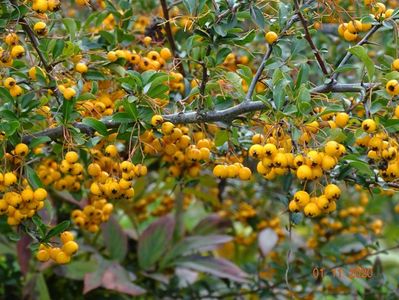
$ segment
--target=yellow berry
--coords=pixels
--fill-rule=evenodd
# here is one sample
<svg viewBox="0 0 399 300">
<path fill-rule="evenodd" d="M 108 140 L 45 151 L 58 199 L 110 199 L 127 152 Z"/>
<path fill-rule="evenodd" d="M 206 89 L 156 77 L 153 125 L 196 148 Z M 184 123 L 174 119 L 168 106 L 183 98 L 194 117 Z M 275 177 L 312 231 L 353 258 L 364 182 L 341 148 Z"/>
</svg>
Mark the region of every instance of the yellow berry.
<svg viewBox="0 0 399 300">
<path fill-rule="evenodd" d="M 265 38 L 268 44 L 272 44 L 276 42 L 278 38 L 278 36 L 275 32 L 271 31 L 270 31 L 265 34 Z"/>
</svg>

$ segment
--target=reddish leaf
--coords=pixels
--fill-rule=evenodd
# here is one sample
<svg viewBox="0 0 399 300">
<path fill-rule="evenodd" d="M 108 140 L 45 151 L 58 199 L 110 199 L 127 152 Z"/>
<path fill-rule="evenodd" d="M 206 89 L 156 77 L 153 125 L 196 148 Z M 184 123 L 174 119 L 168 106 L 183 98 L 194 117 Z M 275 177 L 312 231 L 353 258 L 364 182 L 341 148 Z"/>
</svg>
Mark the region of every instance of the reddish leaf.
<svg viewBox="0 0 399 300">
<path fill-rule="evenodd" d="M 185 257 L 176 262 L 176 265 L 185 268 L 191 269 L 196 271 L 208 273 L 221 278 L 226 278 L 234 281 L 241 282 L 247 282 L 248 274 L 243 271 L 237 266 L 231 262 L 227 260 L 220 258 L 197 256 L 191 256 Z"/>
<path fill-rule="evenodd" d="M 21 238 L 17 243 L 17 256 L 18 262 L 20 266 L 21 273 L 25 276 L 28 271 L 29 267 L 29 261 L 31 257 L 31 252 L 29 248 L 29 245 L 32 240 L 31 237 L 25 234 Z"/>
<path fill-rule="evenodd" d="M 130 281 L 135 279 L 135 276 L 128 272 L 122 267 L 118 263 L 114 263 L 108 267 L 104 273 L 102 279 L 102 286 L 107 289 L 116 291 L 130 295 L 135 296 L 144 294 L 145 290 L 134 284 Z"/>
<path fill-rule="evenodd" d="M 122 261 L 125 257 L 127 253 L 128 249 L 128 241 L 126 233 L 123 230 L 120 225 L 114 217 L 111 217 L 108 222 L 104 223 L 101 227 L 105 245 L 112 259 L 119 260 L 117 261 Z"/>
<path fill-rule="evenodd" d="M 232 221 L 226 218 L 223 218 L 217 214 L 212 214 L 206 217 L 197 224 L 193 230 L 194 235 L 203 235 L 213 233 L 219 233 L 224 232 L 228 227 L 229 229 L 232 225 Z"/>
<path fill-rule="evenodd" d="M 258 244 L 261 252 L 263 256 L 267 256 L 267 255 L 276 245 L 278 241 L 278 237 L 276 233 L 273 229 L 267 228 L 266 228 L 259 233 L 258 238 Z"/>
<path fill-rule="evenodd" d="M 175 220 L 170 216 L 166 216 L 161 218 L 149 225 L 145 231 L 140 235 L 138 242 L 138 258 L 139 264 L 141 268 L 146 270 L 151 268 L 162 256 L 165 252 L 169 246 L 171 241 L 175 225 Z"/>
</svg>

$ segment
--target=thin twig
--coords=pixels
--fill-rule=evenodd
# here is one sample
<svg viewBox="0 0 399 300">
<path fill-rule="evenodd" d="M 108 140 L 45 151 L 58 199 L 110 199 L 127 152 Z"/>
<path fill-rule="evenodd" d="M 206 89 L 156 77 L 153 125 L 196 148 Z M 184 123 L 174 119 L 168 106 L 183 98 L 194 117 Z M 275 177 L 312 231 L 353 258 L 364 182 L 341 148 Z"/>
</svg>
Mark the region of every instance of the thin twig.
<svg viewBox="0 0 399 300">
<path fill-rule="evenodd" d="M 304 29 L 305 34 L 305 38 L 310 46 L 317 61 L 324 75 L 328 75 L 329 71 L 328 73 L 327 67 L 319 51 L 313 41 L 308 29 L 308 23 L 307 21 L 301 13 L 299 5 L 298 0 L 295 0 L 294 2 L 296 9 L 296 13 Z"/>
<path fill-rule="evenodd" d="M 165 29 L 167 38 L 173 55 L 178 62 L 177 65 L 181 74 L 185 77 L 185 72 L 180 58 L 177 53 L 177 50 L 175 41 L 172 32 L 170 24 L 170 21 L 168 7 L 166 1 L 167 0 L 160 0 L 162 8 L 164 19 L 166 20 L 165 25 Z"/>
<path fill-rule="evenodd" d="M 265 67 L 266 63 L 266 62 L 269 58 L 272 52 L 272 45 L 269 45 L 267 50 L 263 58 L 259 67 L 258 68 L 256 73 L 251 82 L 250 86 L 246 95 L 245 101 L 251 101 L 251 99 L 257 83 Z"/>
<path fill-rule="evenodd" d="M 367 33 L 356 45 L 356 46 L 360 46 L 366 43 L 367 43 L 370 38 L 382 25 L 383 24 L 376 24 L 378 25 L 374 25 Z M 348 60 L 352 57 L 352 53 L 351 53 L 348 51 L 338 64 L 335 69 L 337 69 L 341 67 L 346 64 Z M 332 81 L 335 81 L 338 77 L 340 73 L 335 73 L 337 72 L 333 73 L 331 77 Z"/>
</svg>

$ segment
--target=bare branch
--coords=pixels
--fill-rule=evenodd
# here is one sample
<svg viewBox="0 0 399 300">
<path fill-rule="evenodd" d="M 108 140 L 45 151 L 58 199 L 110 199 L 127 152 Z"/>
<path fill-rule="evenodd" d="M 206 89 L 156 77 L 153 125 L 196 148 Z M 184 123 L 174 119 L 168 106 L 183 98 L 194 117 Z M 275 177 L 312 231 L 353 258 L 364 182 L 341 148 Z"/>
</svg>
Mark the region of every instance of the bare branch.
<svg viewBox="0 0 399 300">
<path fill-rule="evenodd" d="M 177 60 L 180 73 L 184 76 L 185 72 L 180 58 L 177 53 L 177 50 L 174 38 L 172 32 L 170 24 L 169 12 L 168 7 L 166 0 L 160 0 L 164 17 L 166 21 L 165 24 L 165 29 L 168 41 L 173 55 Z"/>
<path fill-rule="evenodd" d="M 356 45 L 357 46 L 367 43 L 370 38 L 382 25 L 383 24 L 376 24 L 378 25 L 374 25 L 367 33 Z M 337 69 L 345 65 L 352 56 L 352 54 L 348 51 L 339 63 L 336 68 Z M 339 73 L 333 73 L 332 77 L 331 78 L 333 81 L 337 79 L 339 75 Z"/>
<path fill-rule="evenodd" d="M 258 68 L 256 73 L 251 82 L 250 86 L 246 95 L 246 97 L 245 101 L 250 101 L 252 97 L 252 95 L 255 89 L 257 83 L 265 67 L 266 63 L 266 62 L 269 58 L 272 52 L 272 45 L 270 45 L 269 44 L 268 49 L 263 58 L 259 67 Z"/>
<path fill-rule="evenodd" d="M 295 0 L 296 13 L 304 29 L 305 34 L 305 38 L 310 46 L 317 61 L 324 75 L 328 75 L 329 71 L 328 73 L 327 67 L 319 51 L 313 41 L 308 29 L 308 23 L 307 21 L 302 14 L 299 7 L 298 0 Z"/>
<path fill-rule="evenodd" d="M 163 116 L 164 120 L 177 124 L 199 123 L 214 122 L 229 122 L 247 113 L 261 111 L 267 108 L 266 102 L 258 101 L 244 101 L 228 109 L 203 112 L 199 112 L 193 111 L 184 113 L 182 112 Z M 347 84 L 336 84 L 325 84 L 314 88 L 309 91 L 312 93 L 322 93 L 335 92 L 339 93 L 348 92 L 360 92 L 377 86 L 378 84 L 363 83 Z M 48 129 L 23 137 L 22 141 L 28 144 L 35 138 L 44 136 L 48 136 L 52 140 L 56 140 L 63 135 L 64 126 L 60 126 Z M 71 124 L 71 128 L 75 128 L 88 135 L 94 135 L 95 130 L 85 124 L 79 122 Z M 102 120 L 103 123 L 108 129 L 120 127 L 120 123 L 108 120 L 106 121 Z"/>
</svg>

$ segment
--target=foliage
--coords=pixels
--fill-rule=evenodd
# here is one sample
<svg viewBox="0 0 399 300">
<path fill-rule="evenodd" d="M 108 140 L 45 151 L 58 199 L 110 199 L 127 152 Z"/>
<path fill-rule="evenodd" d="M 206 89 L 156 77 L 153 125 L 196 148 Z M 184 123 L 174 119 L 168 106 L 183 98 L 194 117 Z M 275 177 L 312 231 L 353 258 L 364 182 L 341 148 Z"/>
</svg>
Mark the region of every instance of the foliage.
<svg viewBox="0 0 399 300">
<path fill-rule="evenodd" d="M 5 299 L 160 299 L 234 299 L 240 297 L 247 299 L 352 299 L 396 299 L 398 270 L 397 239 L 399 172 L 399 70 L 398 39 L 399 1 L 352 1 L 158 0 L 78 0 L 74 1 L 42 0 L 26 1 L 8 0 L 0 4 L 0 161 L 0 296 Z"/>
</svg>

